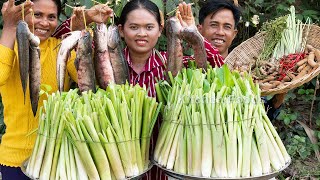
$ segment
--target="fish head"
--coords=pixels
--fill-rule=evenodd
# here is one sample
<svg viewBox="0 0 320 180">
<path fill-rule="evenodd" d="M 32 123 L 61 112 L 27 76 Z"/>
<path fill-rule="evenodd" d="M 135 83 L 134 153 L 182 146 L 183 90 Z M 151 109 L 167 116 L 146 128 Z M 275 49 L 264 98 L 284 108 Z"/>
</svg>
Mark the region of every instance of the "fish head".
<svg viewBox="0 0 320 180">
<path fill-rule="evenodd" d="M 117 26 L 115 25 L 110 25 L 108 28 L 108 44 L 109 48 L 114 49 L 120 44 L 120 40 L 121 40 L 119 31 Z"/>
<path fill-rule="evenodd" d="M 173 33 L 178 35 L 181 31 L 182 29 L 182 27 L 178 19 L 179 18 L 173 17 L 172 17 L 167 20 L 167 24 L 170 24 L 171 28 L 171 31 L 173 31 L 168 33 Z"/>
<path fill-rule="evenodd" d="M 86 54 L 92 53 L 92 37 L 90 32 L 86 30 L 83 30 L 81 33 L 81 38 L 79 40 L 77 48 L 77 51 L 81 51 Z"/>
<path fill-rule="evenodd" d="M 108 35 L 108 31 L 107 26 L 103 23 L 97 23 L 94 32 L 94 39 L 95 49 L 98 51 L 104 51 L 108 49 L 107 39 Z"/>
</svg>

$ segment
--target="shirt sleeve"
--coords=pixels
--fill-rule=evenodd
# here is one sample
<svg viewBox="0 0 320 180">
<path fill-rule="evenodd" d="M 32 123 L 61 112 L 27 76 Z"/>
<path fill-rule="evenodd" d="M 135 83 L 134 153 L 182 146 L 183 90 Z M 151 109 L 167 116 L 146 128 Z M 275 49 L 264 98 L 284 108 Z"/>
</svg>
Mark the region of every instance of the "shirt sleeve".
<svg viewBox="0 0 320 180">
<path fill-rule="evenodd" d="M 204 44 L 207 57 L 207 61 L 209 62 L 212 67 L 221 67 L 224 63 L 224 59 L 220 54 L 217 48 L 213 47 L 210 42 L 208 42 L 205 38 L 204 40 Z M 184 56 L 183 59 L 183 63 L 185 66 L 186 68 L 188 65 L 188 60 L 194 60 L 194 56 Z"/>
<path fill-rule="evenodd" d="M 207 59 L 212 67 L 216 67 L 214 66 L 220 67 L 224 64 L 224 60 L 222 56 L 220 54 L 217 48 L 213 47 L 210 42 L 206 41 L 208 40 L 206 39 L 205 38 L 204 43 L 207 56 Z"/>
<path fill-rule="evenodd" d="M 5 84 L 11 73 L 15 57 L 16 57 L 15 54 L 14 50 L 11 49 L 5 46 L 0 44 L 0 86 L 4 84 Z"/>
<path fill-rule="evenodd" d="M 59 39 L 65 34 L 71 32 L 71 26 L 70 28 L 71 22 L 71 18 L 68 19 L 59 25 L 55 31 L 52 35 L 52 37 L 57 37 L 55 38 Z"/>
</svg>

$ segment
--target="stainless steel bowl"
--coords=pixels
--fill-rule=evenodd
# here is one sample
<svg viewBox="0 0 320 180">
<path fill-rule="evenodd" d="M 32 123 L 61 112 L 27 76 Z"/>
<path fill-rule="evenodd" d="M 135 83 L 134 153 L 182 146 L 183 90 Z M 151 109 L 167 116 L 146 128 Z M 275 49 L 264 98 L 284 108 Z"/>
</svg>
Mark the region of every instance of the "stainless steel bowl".
<svg viewBox="0 0 320 180">
<path fill-rule="evenodd" d="M 138 180 L 142 178 L 145 174 L 147 172 L 153 167 L 153 163 L 150 163 L 147 169 L 139 175 L 132 177 L 124 179 L 125 180 Z M 26 173 L 26 169 L 28 164 L 29 158 L 27 159 L 22 163 L 21 168 L 22 172 L 28 177 L 31 179 L 35 180 L 39 180 L 38 179 L 34 179 L 30 177 L 31 176 Z"/>
<path fill-rule="evenodd" d="M 210 177 L 212 178 L 204 177 L 198 177 L 190 175 L 183 174 L 175 172 L 176 171 L 169 170 L 165 168 L 153 160 L 152 162 L 157 166 L 163 170 L 167 176 L 178 179 L 179 180 L 268 180 L 275 177 L 282 171 L 288 167 L 290 165 L 291 161 L 287 162 L 284 167 L 278 171 L 273 172 L 271 173 L 265 174 L 261 176 L 250 177 L 232 178 L 226 178 Z"/>
</svg>

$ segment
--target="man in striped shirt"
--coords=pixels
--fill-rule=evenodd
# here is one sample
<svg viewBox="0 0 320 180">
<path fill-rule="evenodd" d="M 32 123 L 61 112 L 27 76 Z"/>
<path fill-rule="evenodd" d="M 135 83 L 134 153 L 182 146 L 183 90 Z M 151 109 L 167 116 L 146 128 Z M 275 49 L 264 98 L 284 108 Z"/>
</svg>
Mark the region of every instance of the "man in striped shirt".
<svg viewBox="0 0 320 180">
<path fill-rule="evenodd" d="M 199 21 L 198 30 L 204 37 L 210 41 L 212 45 L 216 47 L 219 51 L 223 58 L 227 58 L 229 51 L 229 47 L 231 46 L 232 42 L 236 36 L 238 31 L 237 26 L 239 22 L 241 13 L 238 7 L 235 6 L 232 2 L 224 0 L 212 0 L 203 5 L 199 12 Z M 282 106 L 286 93 L 274 95 L 272 99 L 268 101 L 265 96 L 263 98 L 269 119 L 271 120 L 275 119 L 278 115 Z"/>
</svg>

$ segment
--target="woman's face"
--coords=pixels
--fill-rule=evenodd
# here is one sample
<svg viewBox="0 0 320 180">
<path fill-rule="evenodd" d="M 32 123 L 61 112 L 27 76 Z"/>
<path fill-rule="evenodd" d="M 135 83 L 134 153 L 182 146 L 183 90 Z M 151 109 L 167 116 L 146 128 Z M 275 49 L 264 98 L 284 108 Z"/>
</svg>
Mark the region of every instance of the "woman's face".
<svg viewBox="0 0 320 180">
<path fill-rule="evenodd" d="M 47 39 L 52 35 L 56 28 L 58 24 L 58 10 L 56 5 L 54 1 L 50 0 L 37 0 L 32 2 L 34 2 L 33 10 L 34 14 L 33 18 L 31 12 L 27 17 L 26 15 L 25 21 L 28 23 L 30 31 L 34 33 L 35 35 L 39 37 L 40 41 L 43 41 Z"/>
<path fill-rule="evenodd" d="M 120 32 L 122 38 L 123 37 L 129 49 L 130 53 L 136 53 L 143 54 L 150 53 L 156 44 L 159 37 L 160 37 L 162 29 L 159 25 L 154 15 L 145 9 L 142 8 L 134 10 L 127 14 L 127 19 L 123 26 L 119 24 L 119 28 Z"/>
</svg>

